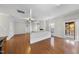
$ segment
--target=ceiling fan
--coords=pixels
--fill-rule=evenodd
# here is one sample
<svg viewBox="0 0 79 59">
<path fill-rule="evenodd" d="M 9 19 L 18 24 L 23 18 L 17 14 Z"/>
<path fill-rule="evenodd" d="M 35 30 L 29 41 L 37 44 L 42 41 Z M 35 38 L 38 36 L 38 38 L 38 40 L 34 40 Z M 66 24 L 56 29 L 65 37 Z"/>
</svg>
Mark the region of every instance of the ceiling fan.
<svg viewBox="0 0 79 59">
<path fill-rule="evenodd" d="M 25 18 L 27 20 L 25 21 L 31 22 L 35 22 L 36 21 L 32 16 L 32 9 L 30 9 L 29 13 L 29 17 Z"/>
<path fill-rule="evenodd" d="M 29 17 L 25 18 L 24 19 L 28 22 L 32 22 L 36 21 L 32 16 L 32 9 L 30 9 L 29 12 Z M 25 11 L 23 10 L 19 10 L 18 8 L 17 12 L 23 14 L 25 14 Z"/>
</svg>

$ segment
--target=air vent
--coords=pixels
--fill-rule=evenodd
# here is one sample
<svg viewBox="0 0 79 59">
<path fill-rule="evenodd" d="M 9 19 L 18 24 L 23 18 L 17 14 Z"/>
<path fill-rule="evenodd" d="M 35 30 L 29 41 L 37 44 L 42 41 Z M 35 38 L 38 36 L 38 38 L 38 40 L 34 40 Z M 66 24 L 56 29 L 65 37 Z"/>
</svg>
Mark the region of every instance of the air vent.
<svg viewBox="0 0 79 59">
<path fill-rule="evenodd" d="M 25 13 L 23 10 L 17 10 L 18 13 L 26 14 Z"/>
</svg>

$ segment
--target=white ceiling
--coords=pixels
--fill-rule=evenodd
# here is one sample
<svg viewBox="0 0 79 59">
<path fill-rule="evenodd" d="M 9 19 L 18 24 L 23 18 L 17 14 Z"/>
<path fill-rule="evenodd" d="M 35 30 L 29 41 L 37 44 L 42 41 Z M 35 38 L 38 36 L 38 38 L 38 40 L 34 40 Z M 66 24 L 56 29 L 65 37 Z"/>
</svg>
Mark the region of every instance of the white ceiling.
<svg viewBox="0 0 79 59">
<path fill-rule="evenodd" d="M 40 20 L 44 19 L 53 18 L 66 14 L 75 10 L 79 9 L 79 5 L 74 4 L 76 5 L 72 4 L 66 4 L 68 5 L 64 4 L 57 5 L 55 4 L 0 4 L 0 13 L 4 13 L 9 14 L 16 17 L 20 19 L 25 18 L 29 16 L 29 10 L 32 9 L 32 17 L 37 20 L 39 19 Z M 27 13 L 23 14 L 19 13 L 18 14 L 17 9 L 22 10 L 23 10 Z"/>
</svg>

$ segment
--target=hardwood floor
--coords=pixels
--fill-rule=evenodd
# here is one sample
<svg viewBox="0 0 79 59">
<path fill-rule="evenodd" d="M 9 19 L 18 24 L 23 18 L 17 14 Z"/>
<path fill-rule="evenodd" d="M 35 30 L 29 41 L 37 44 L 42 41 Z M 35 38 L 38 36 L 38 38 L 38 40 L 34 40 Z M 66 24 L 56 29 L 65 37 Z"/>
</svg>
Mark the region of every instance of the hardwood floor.
<svg viewBox="0 0 79 59">
<path fill-rule="evenodd" d="M 20 35 L 16 35 L 11 39 L 5 42 L 3 49 L 5 55 L 6 54 L 22 54 L 29 53 L 30 45 L 30 38 L 29 34 L 24 34 Z"/>
<path fill-rule="evenodd" d="M 59 49 L 59 47 L 61 47 L 62 45 L 60 44 L 62 42 L 62 40 L 59 40 L 59 38 L 55 38 L 55 48 L 51 47 L 51 45 L 50 45 L 50 38 L 49 39 L 46 39 L 42 41 L 30 45 L 30 37 L 29 34 L 25 34 L 25 35 L 24 34 L 23 35 L 15 35 L 13 38 L 5 42 L 4 47 L 3 46 L 4 54 L 58 54 L 59 53 L 60 54 L 60 53 L 62 54 L 62 53 L 64 53 L 63 49 Z M 60 42 L 60 43 L 59 42 Z"/>
<path fill-rule="evenodd" d="M 79 53 L 79 49 L 78 45 L 79 47 L 79 42 L 78 42 L 74 45 L 70 45 L 72 44 L 68 43 L 61 38 L 57 37 L 54 37 L 54 49 L 51 45 L 50 42 L 50 38 L 37 42 L 33 44 L 30 44 L 30 35 L 28 34 L 24 34 L 20 35 L 16 35 L 11 39 L 5 42 L 4 46 L 3 47 L 4 54 L 60 54 L 69 53 L 73 53 L 75 50 L 75 53 Z M 77 50 L 77 51 L 76 52 L 76 50 Z"/>
<path fill-rule="evenodd" d="M 70 40 L 66 41 L 65 39 L 64 44 L 64 53 L 67 54 L 79 54 L 79 41 Z"/>
<path fill-rule="evenodd" d="M 55 48 L 52 47 L 50 43 L 50 38 L 44 40 L 33 44 L 31 44 L 31 54 L 63 54 L 64 53 L 64 49 L 61 47 L 64 46 L 60 44 L 62 44 L 62 40 L 58 39 L 60 38 L 55 37 Z"/>
</svg>

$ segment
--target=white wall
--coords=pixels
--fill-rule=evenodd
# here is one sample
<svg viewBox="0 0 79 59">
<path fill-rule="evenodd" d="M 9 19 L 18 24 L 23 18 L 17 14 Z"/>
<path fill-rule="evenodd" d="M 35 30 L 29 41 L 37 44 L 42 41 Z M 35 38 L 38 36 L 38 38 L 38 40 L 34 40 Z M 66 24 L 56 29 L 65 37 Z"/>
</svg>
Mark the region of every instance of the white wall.
<svg viewBox="0 0 79 59">
<path fill-rule="evenodd" d="M 63 37 L 64 37 L 64 22 L 63 18 L 55 18 L 57 19 L 52 19 L 50 20 L 50 24 L 54 23 L 54 36 Z"/>
<path fill-rule="evenodd" d="M 16 22 L 15 23 L 15 34 L 22 34 L 26 33 L 27 27 L 26 29 L 26 24 L 23 22 L 18 22 L 20 21 Z"/>
<path fill-rule="evenodd" d="M 7 36 L 8 32 L 7 33 L 8 29 L 8 23 L 9 25 L 8 17 L 5 15 L 0 15 L 0 36 Z"/>
<path fill-rule="evenodd" d="M 55 26 L 54 33 L 55 31 L 54 35 L 59 37 L 63 37 L 64 35 L 64 20 L 60 19 L 59 19 L 55 21 Z"/>
<path fill-rule="evenodd" d="M 4 14 L 0 14 L 0 37 L 8 36 L 8 38 L 11 38 L 14 34 L 14 25 L 13 22 L 14 24 L 13 19 L 11 16 Z"/>
<path fill-rule="evenodd" d="M 5 14 L 0 14 L 0 37 L 8 36 L 7 40 L 8 38 L 8 40 L 13 36 L 15 35 L 13 34 L 23 34 L 27 32 L 29 30 L 24 22 L 21 22 L 17 21 L 19 22 L 14 21 L 18 19 L 16 18 L 15 18 L 12 16 Z"/>
<path fill-rule="evenodd" d="M 8 34 L 8 38 L 6 39 L 9 39 L 13 37 L 15 33 L 15 25 L 14 18 L 12 17 L 10 17 L 9 22 L 9 27 Z"/>
<path fill-rule="evenodd" d="M 54 36 L 56 36 L 64 38 L 65 36 L 65 22 L 68 21 L 74 21 L 79 20 L 79 11 L 75 11 L 77 12 L 68 13 L 70 14 L 63 15 L 54 19 L 51 19 L 51 22 L 55 23 L 55 28 L 54 31 L 55 29 Z M 77 24 L 77 26 L 78 26 L 78 25 Z"/>
</svg>

